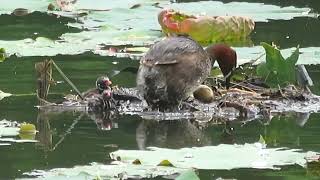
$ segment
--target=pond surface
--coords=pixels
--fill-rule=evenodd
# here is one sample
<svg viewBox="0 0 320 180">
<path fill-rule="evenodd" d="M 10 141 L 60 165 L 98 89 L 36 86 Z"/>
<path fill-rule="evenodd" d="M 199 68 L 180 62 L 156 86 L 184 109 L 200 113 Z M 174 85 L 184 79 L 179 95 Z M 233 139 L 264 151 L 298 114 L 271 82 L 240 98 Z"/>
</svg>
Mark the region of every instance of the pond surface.
<svg viewBox="0 0 320 180">
<path fill-rule="evenodd" d="M 143 119 L 137 116 L 124 115 L 101 123 L 99 118 L 72 111 L 60 113 L 42 113 L 35 107 L 38 102 L 35 95 L 36 83 L 34 64 L 45 59 L 53 59 L 82 92 L 94 86 L 97 77 L 106 73 L 113 74 L 116 70 L 121 72 L 112 77 L 113 83 L 124 87 L 135 87 L 135 71 L 122 71 L 123 69 L 138 68 L 138 61 L 125 57 L 100 56 L 92 52 L 83 52 L 70 55 L 50 55 L 45 56 L 13 55 L 0 64 L 0 90 L 14 95 L 0 101 L 0 120 L 4 119 L 35 124 L 38 132 L 35 138 L 39 141 L 35 143 L 14 143 L 9 146 L 0 146 L 0 179 L 8 179 L 24 177 L 23 173 L 31 171 L 35 169 L 42 170 L 80 165 L 87 165 L 92 162 L 111 163 L 109 153 L 121 149 L 136 150 L 151 146 L 176 149 L 186 147 L 226 144 L 233 144 L 256 143 L 262 134 L 268 147 L 285 147 L 320 152 L 320 113 L 314 113 L 304 115 L 293 113 L 274 117 L 270 120 L 264 119 L 257 119 L 244 123 L 241 119 L 232 121 L 228 124 L 220 123 L 212 123 L 200 128 L 195 120 L 154 121 Z M 320 47 L 320 20 L 316 17 L 293 17 L 289 19 L 271 19 L 266 22 L 258 21 L 254 31 L 251 35 L 252 42 L 249 46 L 257 46 L 262 42 L 274 42 L 284 49 L 295 47 L 299 44 L 301 48 Z M 23 40 L 29 38 L 45 37 L 56 41 L 65 33 L 79 33 L 87 30 L 68 25 L 76 22 L 73 18 L 59 17 L 38 12 L 34 12 L 21 18 L 5 14 L 0 15 L 0 41 L 6 42 Z M 220 177 L 230 179 L 319 179 L 320 170 L 318 165 L 303 168 L 297 165 L 284 167 L 280 170 L 235 169 L 231 170 L 199 170 L 199 179 L 216 179 Z M 288 6 L 294 6 L 298 8 L 311 8 L 313 13 L 320 13 L 320 2 L 314 1 L 286 1 L 274 0 L 270 1 L 252 0 L 239 0 L 243 2 L 256 3 L 263 2 L 281 7 Z M 49 101 L 60 101 L 64 95 L 70 93 L 71 89 L 65 82 L 51 87 Z M 313 93 L 320 95 L 320 65 L 313 64 L 307 66 L 309 73 L 315 84 L 311 89 Z M 152 32 L 155 37 L 161 38 L 160 27 L 154 26 L 158 28 Z M 320 52 L 316 50 L 314 58 L 320 63 Z M 59 81 L 64 80 L 54 71 L 54 80 Z M 35 54 L 42 54 L 42 52 L 31 52 Z M 181 2 L 192 2 L 190 1 L 177 1 Z M 4 44 L 0 42 L 0 47 Z M 232 2 L 228 0 L 223 2 Z"/>
</svg>

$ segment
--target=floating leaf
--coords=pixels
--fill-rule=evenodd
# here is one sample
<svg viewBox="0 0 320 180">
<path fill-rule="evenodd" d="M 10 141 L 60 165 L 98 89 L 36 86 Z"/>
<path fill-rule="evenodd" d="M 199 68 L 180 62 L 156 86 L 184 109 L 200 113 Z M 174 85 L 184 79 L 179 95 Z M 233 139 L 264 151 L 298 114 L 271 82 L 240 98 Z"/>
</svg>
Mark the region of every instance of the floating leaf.
<svg viewBox="0 0 320 180">
<path fill-rule="evenodd" d="M 35 140 L 35 135 L 37 134 L 33 133 L 19 133 L 20 140 L 32 140 L 30 141 L 34 142 L 32 141 L 37 142 L 33 140 Z"/>
<path fill-rule="evenodd" d="M 19 134 L 19 132 L 20 128 L 18 127 L 19 125 L 18 123 L 9 121 L 7 120 L 1 120 L 0 123 L 0 137 L 3 136 L 15 136 Z"/>
<path fill-rule="evenodd" d="M 175 179 L 176 180 L 200 180 L 200 179 L 196 174 L 194 170 L 188 170 L 184 172 Z"/>
<path fill-rule="evenodd" d="M 53 169 L 48 171 L 36 170 L 32 172 L 23 174 L 34 177 L 38 177 L 40 179 L 51 179 L 53 180 L 58 178 L 63 179 L 95 179 L 99 176 L 99 179 L 136 179 L 149 178 L 147 179 L 154 178 L 160 176 L 179 174 L 187 170 L 173 167 L 153 166 L 126 164 L 119 162 L 112 162 L 116 165 L 108 165 L 93 163 L 87 166 L 76 166 L 72 168 L 61 168 Z"/>
<path fill-rule="evenodd" d="M 19 132 L 20 128 L 18 127 L 1 127 L 0 125 L 0 137 L 3 136 L 15 136 L 19 134 Z"/>
<path fill-rule="evenodd" d="M 272 46 L 266 43 L 261 43 L 261 45 L 265 48 L 266 54 L 266 62 L 259 65 L 258 64 L 257 71 L 257 75 L 261 76 L 269 86 L 273 87 L 277 87 L 278 85 L 283 86 L 296 83 L 296 75 L 295 64 L 297 63 L 299 55 L 299 48 L 296 49 L 291 55 L 291 56 L 286 59 L 284 59 L 279 50 Z"/>
<path fill-rule="evenodd" d="M 0 10 L 0 14 L 11 14 L 13 10 L 17 8 L 18 3 L 20 8 L 28 9 L 28 12 L 39 11 L 64 17 L 71 17 L 67 26 L 73 27 L 80 30 L 87 29 L 78 33 L 71 33 L 71 29 L 60 37 L 54 38 L 59 40 L 48 42 L 37 39 L 34 41 L 28 39 L 9 41 L 0 40 L 0 47 L 4 47 L 9 55 L 15 54 L 19 56 L 53 56 L 59 54 L 79 54 L 90 51 L 104 55 L 108 55 L 99 49 L 101 44 L 115 45 L 130 44 L 144 46 L 152 44 L 162 36 L 161 29 L 157 21 L 157 15 L 160 11 L 158 7 L 153 6 L 154 0 L 134 0 L 129 3 L 129 0 L 121 0 L 111 3 L 107 1 L 102 1 L 98 3 L 93 3 L 89 0 L 78 0 L 75 4 L 72 12 L 54 11 L 47 12 L 48 5 L 53 2 L 50 0 L 13 0 L 7 3 L 2 3 Z M 205 12 L 210 16 L 225 16 L 227 11 L 229 15 L 246 16 L 251 18 L 255 21 L 266 21 L 269 19 L 290 19 L 297 16 L 313 16 L 309 12 L 310 8 L 283 7 L 258 3 L 229 3 L 225 4 L 220 2 L 211 1 L 180 3 L 169 3 L 166 1 L 160 1 L 159 6 L 183 11 L 192 14 L 200 14 Z M 138 9 L 128 9 L 134 4 L 142 4 Z M 249 58 L 246 56 L 239 56 L 239 58 Z M 78 21 L 73 21 L 75 17 Z M 61 17 L 56 20 L 60 21 Z M 34 34 L 33 36 L 28 38 L 34 38 Z"/>
<path fill-rule="evenodd" d="M 302 16 L 316 16 L 312 13 L 310 8 L 297 8 L 293 6 L 283 7 L 278 6 L 259 3 L 235 2 L 226 3 L 215 1 L 199 1 L 201 2 L 195 1 L 197 2 L 174 3 L 164 7 L 168 8 L 173 9 L 189 13 L 190 14 L 204 14 L 212 16 L 216 16 L 233 15 L 245 16 L 253 18 L 255 22 L 266 22 L 273 19 L 277 20 L 281 19 L 286 20 L 292 19 L 293 17 Z"/>
<path fill-rule="evenodd" d="M 0 146 L 5 146 L 12 145 L 10 143 L 0 143 Z"/>
<path fill-rule="evenodd" d="M 240 41 L 247 38 L 254 28 L 255 24 L 253 20 L 247 17 L 237 16 L 196 16 L 184 14 L 173 10 L 164 10 L 159 13 L 158 21 L 161 26 L 163 31 L 168 35 L 175 34 L 187 34 L 195 40 L 201 43 L 206 43 L 237 40 Z"/>
<path fill-rule="evenodd" d="M 21 139 L 7 138 L 0 138 L 0 141 L 7 142 L 13 142 L 20 143 L 35 142 L 39 142 L 36 140 L 25 139 Z"/>
<path fill-rule="evenodd" d="M 110 153 L 111 159 L 116 159 L 120 156 L 121 161 L 130 163 L 136 159 L 139 159 L 142 163 L 142 165 L 146 165 L 155 166 L 165 159 L 171 162 L 175 167 L 180 168 L 214 169 L 226 169 L 226 170 L 238 168 L 248 168 L 271 169 L 279 169 L 279 166 L 298 164 L 304 167 L 307 163 L 306 158 L 310 156 L 314 156 L 316 152 L 300 152 L 302 151 L 297 149 L 275 148 L 264 148 L 263 146 L 255 144 L 233 145 L 223 144 L 216 146 L 211 146 L 176 149 L 170 149 L 151 147 L 147 150 L 143 151 L 131 150 L 120 150 Z"/>
<path fill-rule="evenodd" d="M 20 124 L 16 122 L 12 122 L 7 120 L 1 120 L 0 123 L 0 141 L 5 142 L 15 142 L 19 143 L 32 142 L 36 142 L 38 141 L 34 140 L 35 134 L 35 126 L 32 124 L 24 124 L 20 125 Z M 19 135 L 20 137 L 20 139 L 12 138 L 15 136 L 16 136 Z M 11 136 L 13 136 L 12 137 L 8 137 Z M 21 129 L 22 126 L 22 131 Z"/>
<path fill-rule="evenodd" d="M 24 123 L 20 125 L 20 129 L 19 133 L 22 134 L 29 134 L 27 133 L 31 134 L 35 134 L 36 132 L 36 128 L 34 124 L 26 123 Z"/>
</svg>

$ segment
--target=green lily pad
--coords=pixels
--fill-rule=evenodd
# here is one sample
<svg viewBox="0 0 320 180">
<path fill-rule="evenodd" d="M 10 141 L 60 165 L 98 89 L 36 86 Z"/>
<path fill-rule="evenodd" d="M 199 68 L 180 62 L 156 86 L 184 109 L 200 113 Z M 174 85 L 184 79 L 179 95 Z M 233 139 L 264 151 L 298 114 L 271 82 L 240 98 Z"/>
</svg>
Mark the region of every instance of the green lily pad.
<svg viewBox="0 0 320 180">
<path fill-rule="evenodd" d="M 0 137 L 7 136 L 15 136 L 19 134 L 20 127 L 19 129 L 18 124 L 18 123 L 13 122 L 6 120 L 1 120 L 0 123 Z"/>
<path fill-rule="evenodd" d="M 13 142 L 20 143 L 35 142 L 39 142 L 37 140 L 27 139 L 21 139 L 7 138 L 0 138 L 0 141 L 7 142 Z"/>
<path fill-rule="evenodd" d="M 8 142 L 24 143 L 29 142 L 37 142 L 37 140 L 34 140 L 34 136 L 28 136 L 28 137 L 25 135 L 29 134 L 35 135 L 35 129 L 34 131 L 35 126 L 32 124 L 24 124 L 20 125 L 19 123 L 6 120 L 1 120 L 0 123 L 0 142 L 7 142 L 5 143 L 7 146 Z M 20 139 L 17 139 L 14 137 L 18 135 L 20 135 Z M 30 133 L 31 131 L 32 130 L 33 130 L 32 133 Z M 22 136 L 24 138 L 21 138 L 21 134 Z"/>
<path fill-rule="evenodd" d="M 15 136 L 19 134 L 19 132 L 20 128 L 16 127 L 1 127 L 0 125 L 0 136 Z"/>
<path fill-rule="evenodd" d="M 226 170 L 240 168 L 276 169 L 277 169 L 281 166 L 297 164 L 305 167 L 307 162 L 305 158 L 317 155 L 315 152 L 303 152 L 297 149 L 275 148 L 265 148 L 263 144 L 259 143 L 254 144 L 234 145 L 223 144 L 216 146 L 211 146 L 176 149 L 169 149 L 153 147 L 148 148 L 149 150 L 140 151 L 134 150 L 120 150 L 110 153 L 110 157 L 113 159 L 121 159 L 121 162 L 130 163 L 138 158 L 143 165 L 148 165 L 155 166 L 164 160 L 170 161 L 174 167 L 181 168 L 213 169 L 218 170 Z"/>
<path fill-rule="evenodd" d="M 24 175 L 34 176 L 39 177 L 37 179 L 66 179 L 64 178 L 73 179 L 129 179 L 154 178 L 160 176 L 180 174 L 188 170 L 187 169 L 175 168 L 173 167 L 155 166 L 138 165 L 122 163 L 117 161 L 112 163 L 115 165 L 107 165 L 96 163 L 92 163 L 91 165 L 83 166 L 76 166 L 72 168 L 58 168 L 47 171 L 36 170 L 32 172 L 24 173 Z"/>
<path fill-rule="evenodd" d="M 48 13 L 49 15 L 52 13 L 60 16 L 67 17 L 76 18 L 77 21 L 70 19 L 68 26 L 80 29 L 86 29 L 86 31 L 75 33 L 67 32 L 60 36 L 59 40 L 53 41 L 45 41 L 38 39 L 35 40 L 29 39 L 10 41 L 0 40 L 0 47 L 4 47 L 9 55 L 15 54 L 19 56 L 53 56 L 59 54 L 80 54 L 89 51 L 103 55 L 109 55 L 99 48 L 101 44 L 114 45 L 131 44 L 135 46 L 147 46 L 162 37 L 161 29 L 157 21 L 157 15 L 161 9 L 154 6 L 154 0 L 121 0 L 111 3 L 104 1 L 100 3 L 93 3 L 89 0 L 78 0 L 75 4 L 72 12 L 56 11 L 47 11 L 47 7 L 53 1 L 49 0 L 12 0 L 0 7 L 0 14 L 10 14 L 15 8 L 27 8 L 28 12 L 39 11 Z M 229 3 L 225 4 L 213 1 L 205 2 L 173 3 L 169 3 L 166 1 L 160 1 L 159 6 L 166 8 L 172 8 L 178 10 L 182 10 L 191 14 L 202 14 L 206 11 L 208 15 L 226 15 L 226 11 L 230 15 L 248 16 L 252 18 L 256 21 L 267 21 L 266 16 L 269 19 L 290 19 L 297 16 L 314 16 L 308 12 L 311 10 L 308 8 L 282 7 L 257 3 Z M 136 4 L 142 5 L 136 9 L 129 9 Z M 247 56 L 240 57 L 241 58 L 247 58 Z M 64 19 L 68 22 L 68 18 Z"/>
<path fill-rule="evenodd" d="M 280 50 L 266 43 L 261 43 L 261 45 L 265 48 L 266 54 L 266 62 L 259 65 L 258 64 L 257 71 L 257 75 L 262 77 L 268 85 L 272 87 L 277 87 L 279 84 L 281 87 L 289 84 L 295 84 L 296 82 L 296 75 L 295 64 L 297 63 L 299 56 L 299 48 L 298 48 L 293 52 L 291 56 L 286 59 L 282 56 Z"/>
<path fill-rule="evenodd" d="M 203 14 L 215 16 L 234 15 L 244 16 L 253 18 L 257 22 L 266 22 L 271 19 L 278 19 L 288 20 L 294 17 L 303 16 L 307 16 L 316 17 L 316 14 L 310 13 L 312 9 L 308 8 L 297 8 L 293 6 L 283 7 L 278 6 L 274 5 L 270 5 L 259 3 L 235 2 L 225 3 L 214 1 L 215 2 L 209 1 L 202 1 L 198 2 L 174 3 L 165 7 L 181 11 L 186 12 L 190 14 Z"/>
</svg>

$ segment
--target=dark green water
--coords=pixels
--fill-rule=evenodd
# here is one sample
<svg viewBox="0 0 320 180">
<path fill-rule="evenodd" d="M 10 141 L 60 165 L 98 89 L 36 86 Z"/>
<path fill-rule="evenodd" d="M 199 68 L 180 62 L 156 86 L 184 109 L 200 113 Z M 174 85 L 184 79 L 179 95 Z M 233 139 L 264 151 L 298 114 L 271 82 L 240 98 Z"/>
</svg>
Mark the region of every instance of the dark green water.
<svg viewBox="0 0 320 180">
<path fill-rule="evenodd" d="M 185 120 L 160 122 L 155 122 L 144 120 L 136 116 L 122 116 L 104 124 L 113 126 L 111 130 L 101 130 L 95 121 L 88 116 L 73 112 L 42 114 L 34 106 L 38 104 L 34 95 L 36 86 L 34 64 L 46 58 L 53 58 L 76 85 L 79 89 L 83 91 L 93 86 L 97 76 L 128 67 L 137 67 L 139 63 L 125 58 L 103 57 L 89 53 L 80 55 L 68 56 L 59 55 L 54 57 L 10 57 L 5 62 L 0 64 L 0 89 L 5 92 L 9 92 L 17 95 L 0 101 L 0 120 L 4 119 L 21 122 L 27 122 L 35 124 L 39 132 L 36 137 L 39 143 L 14 144 L 10 146 L 0 146 L 0 179 L 10 179 L 22 176 L 22 172 L 28 172 L 34 169 L 48 169 L 62 167 L 72 167 L 76 165 L 86 165 L 92 162 L 100 162 L 107 163 L 111 161 L 108 154 L 118 149 L 139 149 L 149 146 L 176 148 L 209 145 L 216 145 L 222 143 L 253 143 L 259 140 L 259 136 L 263 135 L 269 147 L 283 147 L 298 148 L 320 152 L 320 114 L 311 113 L 308 119 L 303 119 L 295 114 L 277 117 L 269 121 L 265 119 L 254 120 L 245 124 L 239 121 L 233 121 L 227 126 L 234 129 L 231 134 L 224 133 L 225 125 L 212 125 L 200 130 L 194 121 Z M 320 24 L 319 19 L 311 18 L 296 18 L 291 20 L 273 20 L 267 23 L 257 23 L 255 31 L 251 36 L 254 44 L 258 44 L 262 41 L 270 42 L 274 41 L 283 48 L 294 47 L 298 44 L 302 47 L 320 46 L 319 34 Z M 23 39 L 32 36 L 33 30 L 44 26 L 48 28 L 39 30 L 40 35 L 54 39 L 58 37 L 65 31 L 67 19 L 62 19 L 57 25 L 54 17 L 39 13 L 33 13 L 27 17 L 15 19 L 7 15 L 0 16 L 1 29 L 0 39 L 5 40 Z M 319 179 L 320 165 L 313 165 L 306 169 L 296 166 L 285 167 L 280 171 L 248 169 L 242 169 L 226 171 L 199 171 L 200 179 L 215 179 L 219 177 L 242 179 Z M 135 86 L 135 74 L 131 72 L 122 72 L 112 78 L 114 84 L 121 86 L 131 87 Z M 307 66 L 315 85 L 312 89 L 315 94 L 320 94 L 320 69 L 318 65 Z M 52 87 L 50 92 L 55 94 L 50 95 L 48 99 L 55 100 L 60 99 L 64 93 L 70 92 L 70 87 L 65 84 L 59 84 Z M 319 4 L 314 1 L 288 1 L 284 4 L 277 1 L 270 1 L 270 3 L 283 5 L 295 5 L 302 7 L 311 7 L 319 11 Z M 62 80 L 58 73 L 54 72 L 54 80 Z M 146 137 L 142 140 L 137 138 L 138 135 Z M 290 39 L 284 38 L 290 34 Z M 74 28 L 73 32 L 79 31 Z"/>
</svg>

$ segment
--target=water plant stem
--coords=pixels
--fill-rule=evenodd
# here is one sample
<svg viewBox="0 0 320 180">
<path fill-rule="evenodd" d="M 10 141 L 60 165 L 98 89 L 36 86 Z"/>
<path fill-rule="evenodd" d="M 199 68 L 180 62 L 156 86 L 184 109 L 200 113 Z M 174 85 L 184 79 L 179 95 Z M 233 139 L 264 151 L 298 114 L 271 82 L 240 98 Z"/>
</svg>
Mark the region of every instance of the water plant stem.
<svg viewBox="0 0 320 180">
<path fill-rule="evenodd" d="M 58 71 L 61 75 L 67 82 L 75 91 L 79 96 L 81 99 L 82 100 L 84 99 L 81 93 L 77 88 L 71 81 L 63 72 L 52 59 L 51 61 L 54 66 Z"/>
</svg>

